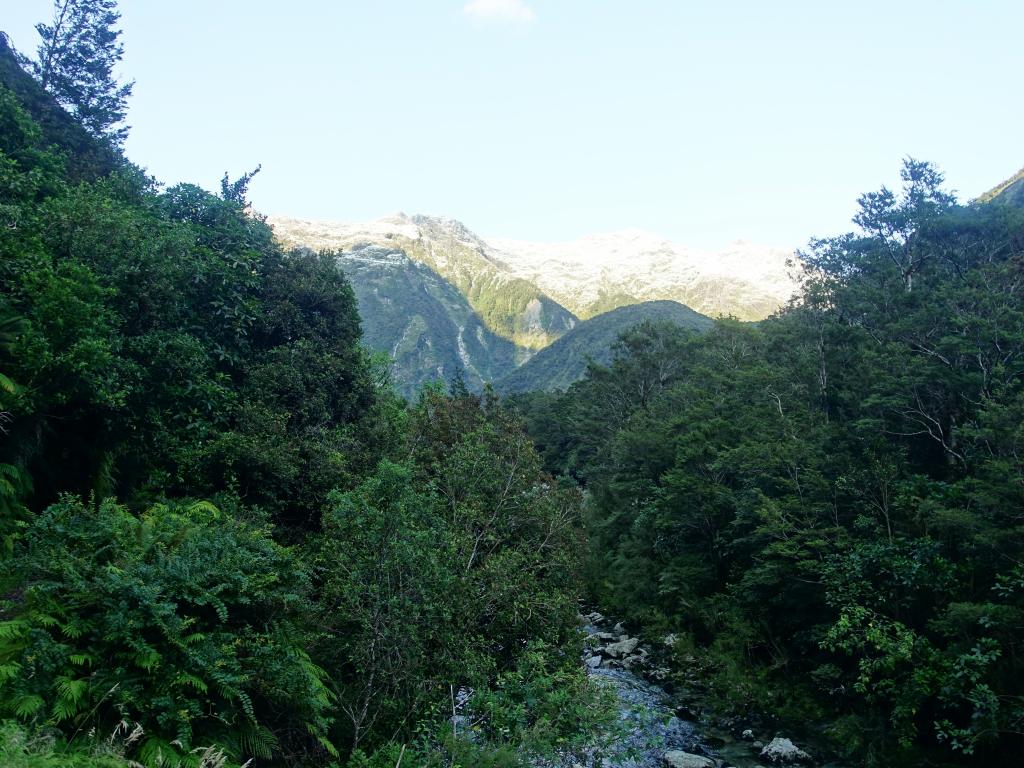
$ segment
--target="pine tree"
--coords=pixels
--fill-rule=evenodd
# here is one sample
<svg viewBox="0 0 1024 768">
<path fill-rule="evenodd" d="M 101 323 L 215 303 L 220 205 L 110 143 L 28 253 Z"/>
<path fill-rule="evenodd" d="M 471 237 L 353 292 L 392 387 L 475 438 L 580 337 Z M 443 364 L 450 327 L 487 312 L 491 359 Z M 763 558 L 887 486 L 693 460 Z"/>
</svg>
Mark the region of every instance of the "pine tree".
<svg viewBox="0 0 1024 768">
<path fill-rule="evenodd" d="M 134 82 L 119 84 L 112 71 L 123 55 L 123 46 L 119 41 L 121 31 L 114 27 L 121 15 L 116 9 L 116 0 L 55 0 L 52 24 L 36 24 L 41 41 L 37 51 L 37 61 L 29 63 L 31 70 L 44 89 L 53 95 L 60 104 L 69 109 L 93 136 L 106 139 L 116 146 L 120 146 L 127 134 L 128 126 L 120 126 L 126 115 L 126 102 L 132 91 Z"/>
</svg>

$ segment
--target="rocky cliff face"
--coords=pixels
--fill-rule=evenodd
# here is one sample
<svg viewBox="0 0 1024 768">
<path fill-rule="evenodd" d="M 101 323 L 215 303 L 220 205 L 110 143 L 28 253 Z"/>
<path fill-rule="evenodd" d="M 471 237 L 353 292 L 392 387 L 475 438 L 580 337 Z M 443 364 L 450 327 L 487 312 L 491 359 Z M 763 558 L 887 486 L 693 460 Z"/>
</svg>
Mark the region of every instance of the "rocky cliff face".
<svg viewBox="0 0 1024 768">
<path fill-rule="evenodd" d="M 549 297 L 528 280 L 513 274 L 497 260 L 488 245 L 459 222 L 449 219 L 398 214 L 373 222 L 352 224 L 314 221 L 282 217 L 270 217 L 269 222 L 284 245 L 346 251 L 358 246 L 372 244 L 402 251 L 411 260 L 427 267 L 455 287 L 465 298 L 488 330 L 526 350 L 536 350 L 545 347 L 576 324 L 575 316 Z"/>
<path fill-rule="evenodd" d="M 339 256 L 339 264 L 353 285 L 363 323 L 365 341 L 370 348 L 387 354 L 392 358 L 391 369 L 393 381 L 400 392 L 411 398 L 423 384 L 431 381 L 451 382 L 458 375 L 473 390 L 512 371 L 524 353 L 510 341 L 497 335 L 485 326 L 460 291 L 429 268 L 412 260 L 402 251 L 382 246 L 364 245 L 347 250 Z"/>
</svg>

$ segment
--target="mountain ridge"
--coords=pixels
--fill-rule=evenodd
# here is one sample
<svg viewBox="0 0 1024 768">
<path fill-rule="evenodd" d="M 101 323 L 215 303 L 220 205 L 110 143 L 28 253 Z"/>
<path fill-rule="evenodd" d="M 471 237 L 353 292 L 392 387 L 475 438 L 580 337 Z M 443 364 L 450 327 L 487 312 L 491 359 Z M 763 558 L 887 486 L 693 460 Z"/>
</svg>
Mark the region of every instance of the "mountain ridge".
<svg viewBox="0 0 1024 768">
<path fill-rule="evenodd" d="M 540 350 L 576 324 L 578 318 L 529 281 L 512 274 L 496 261 L 484 241 L 455 219 L 398 213 L 372 222 L 345 223 L 277 216 L 267 218 L 279 240 L 286 246 L 345 252 L 357 246 L 371 244 L 402 250 L 411 260 L 424 264 L 457 288 L 466 298 L 489 330 L 527 350 Z"/>
<path fill-rule="evenodd" d="M 606 364 L 611 360 L 613 347 L 620 334 L 644 321 L 669 322 L 699 332 L 708 331 L 714 324 L 714 320 L 674 301 L 660 300 L 620 307 L 582 321 L 576 327 L 495 383 L 498 392 L 509 393 L 562 390 L 583 377 L 590 362 Z"/>
<path fill-rule="evenodd" d="M 590 235 L 570 241 L 549 243 L 479 236 L 455 218 L 398 213 L 368 222 L 341 222 L 270 215 L 268 220 L 284 244 L 343 250 L 361 242 L 400 247 L 413 259 L 427 264 L 459 288 L 493 331 L 533 350 L 542 349 L 572 327 L 575 318 L 587 318 L 618 307 L 654 300 L 674 300 L 708 316 L 734 316 L 743 320 L 762 320 L 785 304 L 797 288 L 796 278 L 790 274 L 794 252 L 738 240 L 718 250 L 701 250 L 687 247 L 638 228 Z M 572 320 L 557 311 L 556 305 L 572 316 Z M 531 322 L 538 313 L 543 319 Z"/>
</svg>

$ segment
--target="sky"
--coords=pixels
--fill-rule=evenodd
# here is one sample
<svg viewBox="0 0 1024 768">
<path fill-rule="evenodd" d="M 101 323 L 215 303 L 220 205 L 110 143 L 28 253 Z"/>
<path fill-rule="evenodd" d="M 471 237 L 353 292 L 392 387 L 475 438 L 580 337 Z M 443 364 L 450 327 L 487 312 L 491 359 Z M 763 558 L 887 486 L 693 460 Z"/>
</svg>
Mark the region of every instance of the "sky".
<svg viewBox="0 0 1024 768">
<path fill-rule="evenodd" d="M 483 236 L 555 241 L 629 228 L 645 229 L 695 248 L 716 248 L 738 239 L 781 247 L 801 247 L 811 238 L 847 232 L 860 193 L 897 184 L 904 156 L 934 162 L 963 200 L 977 195 L 1024 167 L 1022 75 L 1024 71 L 1024 4 L 1018 0 L 755 1 L 633 0 L 122 0 L 123 75 L 137 81 L 130 105 L 127 156 L 166 184 L 188 181 L 215 190 L 224 171 L 235 177 L 262 164 L 249 190 L 254 207 L 263 213 L 345 221 L 370 220 L 398 211 L 453 217 Z M 0 24 L 20 51 L 34 52 L 38 39 L 33 25 L 52 16 L 52 0 L 5 0 Z"/>
</svg>

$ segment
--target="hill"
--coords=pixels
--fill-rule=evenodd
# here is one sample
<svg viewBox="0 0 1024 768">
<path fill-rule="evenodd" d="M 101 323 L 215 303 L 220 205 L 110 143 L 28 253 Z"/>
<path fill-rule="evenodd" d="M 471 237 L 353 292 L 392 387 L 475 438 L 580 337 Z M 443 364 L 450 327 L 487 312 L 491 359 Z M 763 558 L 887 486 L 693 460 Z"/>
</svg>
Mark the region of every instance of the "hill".
<svg viewBox="0 0 1024 768">
<path fill-rule="evenodd" d="M 496 259 L 486 243 L 459 222 L 449 219 L 399 214 L 373 222 L 350 224 L 279 217 L 268 218 L 280 242 L 291 247 L 304 246 L 319 250 L 347 250 L 357 246 L 371 244 L 402 251 L 408 258 L 431 269 L 460 291 L 487 329 L 496 335 L 528 350 L 542 349 L 575 325 L 576 317 L 529 281 L 513 274 Z"/>
<path fill-rule="evenodd" d="M 476 390 L 511 371 L 524 352 L 487 328 L 458 289 L 425 265 L 412 260 L 401 250 L 365 244 L 340 254 L 336 260 L 353 286 L 363 323 L 364 339 L 368 346 L 391 357 L 392 381 L 402 394 L 410 398 L 426 382 L 436 380 L 448 382 L 460 374 L 470 389 Z"/>
<path fill-rule="evenodd" d="M 36 82 L 34 78 L 22 69 L 5 33 L 0 32 L 0 86 L 5 87 L 10 91 L 40 131 L 45 145 L 54 145 L 60 148 L 69 179 L 73 181 L 91 180 L 106 175 L 124 163 L 123 159 L 108 145 L 95 139 Z M 10 126 L 3 126 L 6 133 L 11 130 Z"/>
<path fill-rule="evenodd" d="M 1024 207 L 1024 167 L 1014 175 L 977 198 L 976 202 L 986 203 L 991 202 L 999 202 L 1019 207 Z"/>
<path fill-rule="evenodd" d="M 710 318 L 674 301 L 663 300 L 647 302 L 615 309 L 582 322 L 547 348 L 539 352 L 523 365 L 498 382 L 496 388 L 506 393 L 561 390 L 585 376 L 589 360 L 605 364 L 610 361 L 614 342 L 623 331 L 643 321 L 669 321 L 683 327 L 701 331 L 709 330 L 714 324 Z"/>
</svg>

